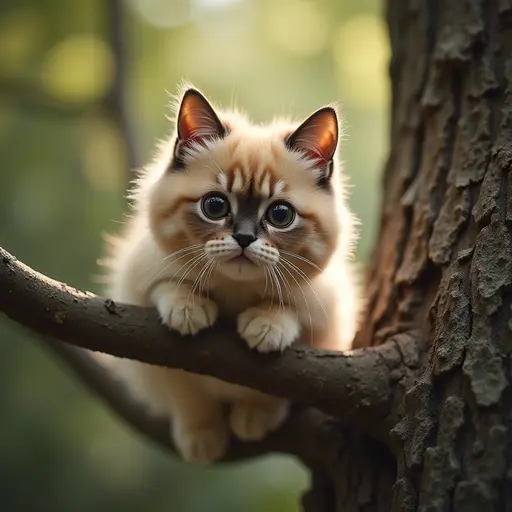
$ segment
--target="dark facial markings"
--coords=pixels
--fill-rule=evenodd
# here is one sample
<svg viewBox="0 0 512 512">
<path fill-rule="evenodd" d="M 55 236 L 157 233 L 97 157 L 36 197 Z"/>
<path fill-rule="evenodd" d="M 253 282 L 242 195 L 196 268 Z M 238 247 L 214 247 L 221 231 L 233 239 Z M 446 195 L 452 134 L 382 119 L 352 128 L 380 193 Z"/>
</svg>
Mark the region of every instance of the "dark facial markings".
<svg viewBox="0 0 512 512">
<path fill-rule="evenodd" d="M 238 206 L 236 214 L 233 217 L 233 235 L 236 240 L 239 237 L 252 237 L 256 239 L 260 229 L 259 210 L 262 199 L 253 195 L 246 194 L 242 195 L 238 195 Z"/>
<path fill-rule="evenodd" d="M 173 148 L 173 152 L 171 160 L 167 169 L 169 173 L 170 172 L 177 171 L 181 171 L 185 168 L 185 164 L 184 164 L 182 151 L 181 151 L 183 143 L 179 138 L 176 138 Z"/>
<path fill-rule="evenodd" d="M 332 191 L 331 177 L 333 172 L 334 162 L 331 160 L 321 172 L 321 173 L 317 180 L 317 184 L 319 188 L 329 193 L 333 192 Z"/>
<path fill-rule="evenodd" d="M 267 224 L 278 229 L 274 236 L 279 238 L 279 230 L 289 226 L 295 215 L 293 208 L 286 201 L 278 201 L 271 203 L 265 213 L 260 217 L 260 210 L 262 202 L 267 202 L 268 198 L 256 195 L 251 195 L 247 193 L 237 194 L 237 202 L 236 213 L 228 206 L 222 202 L 223 197 L 227 201 L 224 194 L 213 192 L 202 197 L 200 208 L 202 212 L 201 216 L 194 208 L 190 212 L 194 219 L 193 225 L 190 226 L 196 234 L 200 235 L 216 233 L 219 228 L 206 219 L 218 220 L 226 218 L 221 230 L 228 230 L 236 240 L 244 240 L 245 247 L 256 240 L 261 233 L 268 232 Z M 287 231 L 286 236 L 295 236 L 298 227 Z"/>
<path fill-rule="evenodd" d="M 324 160 L 325 164 L 319 167 L 319 173 L 316 180 L 316 183 L 319 189 L 328 193 L 332 193 L 332 185 L 331 180 L 333 172 L 334 166 L 334 161 L 331 159 L 326 161 Z M 294 152 L 295 150 L 294 146 L 296 142 L 296 132 L 286 136 L 283 141 L 286 148 L 290 151 Z M 308 154 L 307 150 L 305 154 Z"/>
</svg>

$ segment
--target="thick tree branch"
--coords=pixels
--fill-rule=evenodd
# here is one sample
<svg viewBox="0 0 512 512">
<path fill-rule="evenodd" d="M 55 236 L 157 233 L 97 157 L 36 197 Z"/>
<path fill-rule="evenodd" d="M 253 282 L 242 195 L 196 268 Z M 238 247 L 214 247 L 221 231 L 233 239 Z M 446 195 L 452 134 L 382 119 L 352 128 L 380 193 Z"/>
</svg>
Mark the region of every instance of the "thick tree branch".
<svg viewBox="0 0 512 512">
<path fill-rule="evenodd" d="M 316 468 L 332 465 L 344 441 L 339 429 L 332 428 L 336 421 L 317 410 L 294 407 L 290 416 L 282 427 L 259 442 L 243 443 L 231 438 L 229 449 L 223 461 L 234 461 L 274 452 L 295 455 L 309 467 Z M 161 448 L 175 452 L 170 435 L 169 420 L 151 416 L 146 409 L 127 392 L 126 387 L 96 361 L 91 354 L 84 350 L 55 341 L 50 338 L 42 338 L 53 353 L 66 363 L 66 367 L 91 391 L 97 395 L 108 407 L 109 411 L 113 412 L 130 427 L 155 443 Z"/>
<path fill-rule="evenodd" d="M 158 365 L 204 374 L 287 398 L 306 405 L 312 405 L 330 414 L 342 416 L 342 420 L 386 441 L 391 420 L 388 416 L 394 397 L 395 383 L 408 375 L 410 368 L 415 367 L 419 361 L 406 355 L 415 353 L 416 340 L 408 334 L 380 347 L 355 351 L 349 354 L 309 349 L 305 347 L 292 348 L 279 355 L 263 355 L 252 353 L 236 335 L 232 326 L 219 325 L 194 337 L 182 337 L 161 325 L 154 309 L 118 304 L 90 293 L 83 293 L 46 277 L 31 269 L 0 248 L 0 310 L 10 318 L 35 332 L 72 345 Z"/>
</svg>

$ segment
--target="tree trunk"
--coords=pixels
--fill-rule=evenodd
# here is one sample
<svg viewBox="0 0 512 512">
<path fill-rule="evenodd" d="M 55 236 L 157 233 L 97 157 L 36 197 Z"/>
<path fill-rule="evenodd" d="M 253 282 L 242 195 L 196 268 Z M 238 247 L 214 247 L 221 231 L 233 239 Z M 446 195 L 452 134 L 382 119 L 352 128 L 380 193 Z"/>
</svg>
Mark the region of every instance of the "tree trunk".
<svg viewBox="0 0 512 512">
<path fill-rule="evenodd" d="M 510 418 L 512 409 L 510 380 L 512 251 L 512 183 L 510 169 L 512 158 L 512 0 L 388 0 L 387 12 L 392 48 L 391 75 L 393 92 L 390 154 L 384 175 L 384 191 L 380 235 L 372 260 L 367 283 L 368 312 L 355 344 L 359 347 L 381 344 L 399 336 L 412 336 L 424 342 L 426 348 L 418 378 L 403 394 L 395 396 L 392 456 L 385 448 L 373 446 L 364 440 L 353 440 L 334 466 L 331 488 L 321 478 L 313 479 L 313 488 L 304 501 L 306 511 L 463 511 L 494 512 L 512 510 L 512 474 Z"/>
</svg>

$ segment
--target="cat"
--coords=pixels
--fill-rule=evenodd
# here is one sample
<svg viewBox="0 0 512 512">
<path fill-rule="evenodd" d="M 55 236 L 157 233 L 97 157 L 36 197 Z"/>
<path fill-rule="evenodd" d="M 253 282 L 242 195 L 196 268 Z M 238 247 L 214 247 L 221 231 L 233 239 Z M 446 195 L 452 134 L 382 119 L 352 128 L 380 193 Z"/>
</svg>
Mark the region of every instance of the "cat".
<svg viewBox="0 0 512 512">
<path fill-rule="evenodd" d="M 356 329 L 359 299 L 351 259 L 356 221 L 346 202 L 346 187 L 336 156 L 340 129 L 336 109 L 329 105 L 318 110 L 300 124 L 279 120 L 265 126 L 252 125 L 244 115 L 234 111 L 218 112 L 200 91 L 188 85 L 178 96 L 175 133 L 161 148 L 155 161 L 140 173 L 131 196 L 132 215 L 123 234 L 112 245 L 108 267 L 109 281 L 108 296 L 119 302 L 156 307 L 163 323 L 171 329 L 191 336 L 213 325 L 218 317 L 235 320 L 240 337 L 252 349 L 262 353 L 283 351 L 298 340 L 320 348 L 347 349 Z M 208 464 L 224 456 L 231 432 L 242 441 L 258 440 L 281 425 L 288 413 L 288 401 L 209 377 L 117 358 L 113 369 L 154 412 L 170 416 L 173 442 L 186 461 Z M 230 404 L 229 419 L 223 416 L 224 403 Z"/>
</svg>

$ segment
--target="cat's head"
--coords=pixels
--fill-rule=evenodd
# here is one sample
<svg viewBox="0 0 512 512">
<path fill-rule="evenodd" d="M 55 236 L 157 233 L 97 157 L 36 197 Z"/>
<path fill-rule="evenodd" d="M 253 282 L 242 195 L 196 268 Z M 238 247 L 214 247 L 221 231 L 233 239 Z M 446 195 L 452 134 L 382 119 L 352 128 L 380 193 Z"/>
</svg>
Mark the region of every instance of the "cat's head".
<svg viewBox="0 0 512 512">
<path fill-rule="evenodd" d="M 152 181 L 147 200 L 151 229 L 159 245 L 169 254 L 193 245 L 198 252 L 181 252 L 183 264 L 199 257 L 196 268 L 201 268 L 209 262 L 212 270 L 232 280 L 247 281 L 271 278 L 291 282 L 312 276 L 324 268 L 337 246 L 341 218 L 338 207 L 344 199 L 335 191 L 337 177 L 335 158 L 339 130 L 336 110 L 329 106 L 315 112 L 303 122 L 294 124 L 278 122 L 265 126 L 253 126 L 240 114 L 216 112 L 203 95 L 195 89 L 187 89 L 182 96 L 177 115 L 175 136 L 160 160 L 160 170 Z"/>
</svg>

